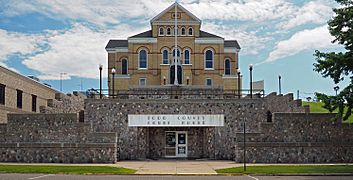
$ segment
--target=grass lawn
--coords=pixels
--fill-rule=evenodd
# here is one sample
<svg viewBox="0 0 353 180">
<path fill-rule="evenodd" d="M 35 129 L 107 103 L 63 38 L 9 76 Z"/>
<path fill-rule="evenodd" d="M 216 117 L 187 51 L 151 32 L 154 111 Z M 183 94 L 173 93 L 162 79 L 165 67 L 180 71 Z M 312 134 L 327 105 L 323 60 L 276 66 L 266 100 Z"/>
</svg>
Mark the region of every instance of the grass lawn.
<svg viewBox="0 0 353 180">
<path fill-rule="evenodd" d="M 243 167 L 220 169 L 216 170 L 216 172 L 221 174 L 224 173 L 247 174 L 296 174 L 301 173 L 299 174 L 314 173 L 353 173 L 353 165 L 297 165 L 299 166 L 293 165 L 290 166 L 286 165 L 275 165 L 271 166 L 248 166 L 246 172 L 243 171 Z"/>
<path fill-rule="evenodd" d="M 323 103 L 321 102 L 307 102 L 303 101 L 302 103 L 303 107 L 305 105 L 309 105 L 310 107 L 310 112 L 315 113 L 329 113 L 329 111 L 321 106 L 323 106 Z M 348 123 L 353 123 L 353 115 L 351 116 L 345 121 L 343 122 Z M 334 111 L 332 112 L 336 113 L 339 111 L 337 109 Z"/>
<path fill-rule="evenodd" d="M 1 165 L 0 163 L 0 173 L 38 173 L 59 174 L 133 174 L 137 171 L 132 169 L 121 168 L 109 166 L 58 166 L 52 165 L 54 166 L 48 165 Z"/>
</svg>

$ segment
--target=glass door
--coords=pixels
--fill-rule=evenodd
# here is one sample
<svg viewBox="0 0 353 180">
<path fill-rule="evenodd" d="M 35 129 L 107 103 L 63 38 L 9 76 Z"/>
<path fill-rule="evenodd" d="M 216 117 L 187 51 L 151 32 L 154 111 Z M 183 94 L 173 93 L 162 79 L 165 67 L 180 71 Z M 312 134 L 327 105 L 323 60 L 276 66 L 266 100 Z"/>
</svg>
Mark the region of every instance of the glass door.
<svg viewBox="0 0 353 180">
<path fill-rule="evenodd" d="M 168 157 L 175 157 L 176 153 L 176 132 L 166 132 L 166 139 L 165 156 Z"/>
<path fill-rule="evenodd" d="M 177 132 L 177 144 L 176 157 L 187 157 L 187 136 L 186 132 Z"/>
</svg>

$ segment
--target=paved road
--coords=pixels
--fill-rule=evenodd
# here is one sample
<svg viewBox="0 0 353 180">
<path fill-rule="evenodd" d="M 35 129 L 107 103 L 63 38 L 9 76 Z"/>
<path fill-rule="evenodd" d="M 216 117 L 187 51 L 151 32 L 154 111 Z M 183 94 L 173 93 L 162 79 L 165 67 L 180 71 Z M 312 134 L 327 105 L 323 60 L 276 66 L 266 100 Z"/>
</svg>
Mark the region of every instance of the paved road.
<svg viewBox="0 0 353 180">
<path fill-rule="evenodd" d="M 125 176 L 113 175 L 62 175 L 38 174 L 0 174 L 0 180 L 85 180 L 106 179 L 110 180 L 114 179 L 123 180 L 178 180 L 212 180 L 216 179 L 221 180 L 280 180 L 352 180 L 353 176 L 143 176 L 129 175 Z"/>
</svg>

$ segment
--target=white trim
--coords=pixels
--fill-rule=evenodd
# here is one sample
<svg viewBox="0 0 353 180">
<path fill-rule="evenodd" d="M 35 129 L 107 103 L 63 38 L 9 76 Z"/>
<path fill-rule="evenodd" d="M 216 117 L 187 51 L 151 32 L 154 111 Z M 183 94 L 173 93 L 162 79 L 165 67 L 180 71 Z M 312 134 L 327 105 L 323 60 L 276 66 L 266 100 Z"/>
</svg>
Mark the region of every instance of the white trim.
<svg viewBox="0 0 353 180">
<path fill-rule="evenodd" d="M 161 55 L 162 53 L 162 63 L 160 64 L 164 64 L 164 57 L 163 57 L 164 55 L 164 51 L 167 50 L 167 54 L 168 52 L 167 57 L 167 61 L 168 59 L 167 64 L 171 63 L 170 62 L 169 53 L 169 49 L 167 48 L 163 48 L 162 51 Z"/>
<path fill-rule="evenodd" d="M 130 74 L 116 74 L 115 73 L 114 78 L 130 78 Z"/>
<path fill-rule="evenodd" d="M 202 23 L 200 22 L 202 21 L 186 9 L 179 4 L 179 3 L 176 2 L 174 3 L 170 6 L 164 10 L 156 16 L 149 22 L 153 23 L 154 22 L 166 13 L 176 6 L 186 13 L 188 15 L 194 19 L 198 22 Z"/>
<path fill-rule="evenodd" d="M 128 43 L 157 43 L 157 38 L 128 38 Z"/>
<path fill-rule="evenodd" d="M 164 27 L 159 27 L 158 32 L 159 36 L 165 36 L 165 34 Z M 163 34 L 159 33 L 161 32 L 161 29 L 163 29 Z"/>
<path fill-rule="evenodd" d="M 146 86 L 147 86 L 147 78 L 143 77 L 144 78 L 139 78 L 139 86 L 143 87 Z M 141 80 L 145 80 L 145 85 L 141 85 Z"/>
<path fill-rule="evenodd" d="M 224 50 L 225 53 L 237 53 L 241 50 L 234 47 L 225 47 Z"/>
<path fill-rule="evenodd" d="M 224 44 L 224 39 L 222 38 L 195 38 L 195 44 Z"/>
<path fill-rule="evenodd" d="M 227 79 L 238 79 L 237 75 L 223 75 L 222 78 Z"/>
<path fill-rule="evenodd" d="M 181 37 L 182 36 L 186 36 L 187 35 L 186 32 L 186 28 L 185 27 L 181 27 L 180 32 Z M 184 28 L 184 35 L 183 33 L 182 29 L 183 30 Z"/>
<path fill-rule="evenodd" d="M 170 66 L 170 64 L 160 64 L 160 66 Z"/>
<path fill-rule="evenodd" d="M 128 47 L 117 47 L 115 48 L 106 48 L 106 51 L 109 53 L 124 52 L 128 52 Z"/>
<path fill-rule="evenodd" d="M 204 70 L 214 70 L 214 60 L 215 62 L 214 57 L 214 53 L 213 49 L 209 48 L 207 48 L 206 50 L 205 48 L 204 55 Z M 209 49 L 212 53 L 212 68 L 207 68 L 206 65 L 206 53 Z"/>
<path fill-rule="evenodd" d="M 127 58 L 123 58 L 121 61 L 121 74 L 124 75 L 128 75 L 129 74 L 129 70 L 128 66 L 129 68 L 129 63 Z M 126 60 L 127 62 L 127 74 L 123 74 L 123 61 Z"/>
<path fill-rule="evenodd" d="M 182 66 L 192 66 L 192 64 L 182 64 Z"/>
<path fill-rule="evenodd" d="M 184 48 L 183 55 L 183 63 L 186 64 L 185 61 L 185 51 L 188 50 L 189 52 L 189 63 L 188 64 L 192 63 L 191 62 L 191 52 L 190 48 Z"/>
<path fill-rule="evenodd" d="M 231 60 L 229 58 L 225 58 L 224 61 L 224 69 L 223 67 L 224 71 L 223 75 L 231 75 Z M 229 62 L 229 67 L 230 65 L 229 70 L 230 70 L 229 74 L 225 74 L 226 70 L 226 62 L 225 64 L 226 60 L 230 61 Z"/>
<path fill-rule="evenodd" d="M 193 27 L 189 27 L 188 29 L 187 27 L 187 36 L 193 36 L 194 35 L 194 31 Z M 191 28 L 192 32 L 190 35 L 189 33 Z M 196 39 L 195 42 L 196 44 Z"/>
<path fill-rule="evenodd" d="M 139 48 L 138 55 L 138 69 L 141 70 L 147 70 L 148 68 L 148 50 L 145 48 L 141 48 L 140 50 Z M 146 52 L 146 67 L 145 68 L 141 68 L 140 65 L 140 52 L 143 50 L 147 51 Z"/>
<path fill-rule="evenodd" d="M 171 30 L 172 28 L 171 27 L 167 27 L 166 30 L 166 36 L 172 36 L 172 31 Z M 168 28 L 170 30 L 170 34 L 168 34 Z"/>
</svg>

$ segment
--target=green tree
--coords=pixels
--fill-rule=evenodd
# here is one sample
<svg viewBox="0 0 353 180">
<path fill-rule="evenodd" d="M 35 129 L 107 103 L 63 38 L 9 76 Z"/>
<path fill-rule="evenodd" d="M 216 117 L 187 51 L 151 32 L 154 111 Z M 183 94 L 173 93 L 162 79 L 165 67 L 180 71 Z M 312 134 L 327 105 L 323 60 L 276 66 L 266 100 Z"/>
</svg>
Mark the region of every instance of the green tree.
<svg viewBox="0 0 353 180">
<path fill-rule="evenodd" d="M 326 78 L 327 77 L 333 79 L 334 83 L 337 84 L 344 80 L 345 78 L 349 78 L 349 85 L 344 88 L 337 96 L 330 96 L 323 94 L 317 93 L 317 98 L 325 103 L 324 108 L 331 110 L 335 107 L 339 109 L 338 110 L 337 119 L 347 120 L 351 114 L 353 106 L 353 0 L 336 0 L 336 2 L 340 4 L 339 8 L 334 8 L 335 16 L 328 22 L 330 34 L 335 37 L 332 43 L 336 43 L 341 44 L 345 48 L 345 52 L 329 52 L 325 53 L 316 50 L 314 55 L 316 58 L 317 63 L 314 63 L 314 71 L 316 71 Z"/>
</svg>

